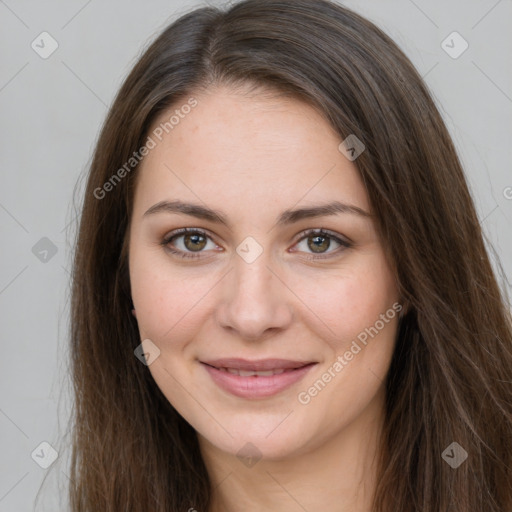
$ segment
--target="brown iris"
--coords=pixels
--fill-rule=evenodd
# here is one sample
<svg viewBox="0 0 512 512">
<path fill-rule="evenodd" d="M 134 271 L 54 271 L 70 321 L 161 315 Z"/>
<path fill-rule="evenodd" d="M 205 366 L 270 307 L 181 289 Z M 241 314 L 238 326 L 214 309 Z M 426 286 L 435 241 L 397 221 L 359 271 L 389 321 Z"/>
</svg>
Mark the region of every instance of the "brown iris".
<svg viewBox="0 0 512 512">
<path fill-rule="evenodd" d="M 328 249 L 330 245 L 330 241 L 328 237 L 320 235 L 318 235 L 314 236 L 308 237 L 308 247 L 315 252 L 323 252 L 323 249 Z M 321 240 L 323 240 L 323 243 L 321 243 Z M 310 241 L 313 240 L 313 242 Z"/>
<path fill-rule="evenodd" d="M 206 237 L 200 234 L 184 234 L 184 244 L 187 249 L 196 252 L 202 250 L 206 244 Z M 190 247 L 189 245 L 188 241 L 190 243 Z"/>
</svg>

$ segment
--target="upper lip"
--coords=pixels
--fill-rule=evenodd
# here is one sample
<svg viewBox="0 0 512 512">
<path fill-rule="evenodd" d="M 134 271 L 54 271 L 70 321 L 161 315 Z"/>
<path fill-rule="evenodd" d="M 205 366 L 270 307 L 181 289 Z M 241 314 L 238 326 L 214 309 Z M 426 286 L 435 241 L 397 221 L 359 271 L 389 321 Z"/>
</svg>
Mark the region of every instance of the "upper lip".
<svg viewBox="0 0 512 512">
<path fill-rule="evenodd" d="M 271 359 L 249 360 L 238 358 L 224 358 L 215 360 L 201 361 L 203 363 L 218 368 L 229 368 L 250 371 L 261 371 L 279 369 L 286 369 L 299 368 L 315 362 L 313 361 L 300 361 L 281 359 Z"/>
</svg>

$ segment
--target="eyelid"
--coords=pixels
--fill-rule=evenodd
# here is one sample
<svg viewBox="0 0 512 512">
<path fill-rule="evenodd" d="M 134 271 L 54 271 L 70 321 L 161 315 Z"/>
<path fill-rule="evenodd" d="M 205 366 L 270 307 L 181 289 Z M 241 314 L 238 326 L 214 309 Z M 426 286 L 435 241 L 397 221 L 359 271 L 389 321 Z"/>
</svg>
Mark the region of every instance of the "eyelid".
<svg viewBox="0 0 512 512">
<path fill-rule="evenodd" d="M 163 241 L 170 240 L 180 235 L 189 234 L 189 233 L 194 234 L 199 234 L 210 238 L 215 241 L 214 239 L 215 237 L 208 231 L 204 229 L 200 228 L 179 228 L 169 232 L 169 233 L 163 236 Z"/>
<path fill-rule="evenodd" d="M 295 244 L 308 236 L 315 235 L 320 236 L 325 235 L 335 240 L 344 245 L 348 246 L 353 244 L 352 240 L 345 236 L 325 228 L 310 228 L 300 232 L 294 239 L 294 244 Z"/>
<path fill-rule="evenodd" d="M 324 253 L 307 253 L 301 258 L 314 262 L 339 257 L 341 253 L 348 249 L 354 248 L 354 243 L 347 237 L 327 229 L 321 228 L 312 228 L 301 231 L 297 236 L 294 242 L 294 246 L 303 240 L 311 236 L 324 236 L 334 241 L 341 246 L 332 251 Z M 302 252 L 296 249 L 291 252 Z"/>
</svg>

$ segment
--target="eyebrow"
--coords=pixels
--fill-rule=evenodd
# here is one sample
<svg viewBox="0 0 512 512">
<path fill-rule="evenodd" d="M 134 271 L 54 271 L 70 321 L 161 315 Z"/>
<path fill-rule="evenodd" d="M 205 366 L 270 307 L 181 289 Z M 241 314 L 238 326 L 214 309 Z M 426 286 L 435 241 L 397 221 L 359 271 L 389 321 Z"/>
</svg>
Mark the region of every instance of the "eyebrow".
<svg viewBox="0 0 512 512">
<path fill-rule="evenodd" d="M 335 201 L 325 204 L 296 209 L 289 209 L 282 212 L 277 220 L 277 225 L 289 225 L 305 219 L 341 214 L 351 214 L 370 219 L 372 215 L 366 211 L 354 205 L 346 204 L 338 201 Z M 187 203 L 177 200 L 173 201 L 161 201 L 150 207 L 143 215 L 143 217 L 160 213 L 180 213 L 196 217 L 200 219 L 227 226 L 229 228 L 230 224 L 226 217 L 222 212 L 197 204 Z"/>
<path fill-rule="evenodd" d="M 282 212 L 277 221 L 277 225 L 283 226 L 295 223 L 305 219 L 309 219 L 331 215 L 336 215 L 342 213 L 346 213 L 370 219 L 372 215 L 358 206 L 342 203 L 339 201 L 332 201 L 330 203 L 302 208 L 286 210 Z M 198 204 L 186 203 L 179 201 L 161 201 L 152 206 L 144 213 L 143 217 L 160 213 L 181 213 L 219 224 L 223 224 L 229 228 L 230 226 L 226 216 L 221 212 Z"/>
</svg>

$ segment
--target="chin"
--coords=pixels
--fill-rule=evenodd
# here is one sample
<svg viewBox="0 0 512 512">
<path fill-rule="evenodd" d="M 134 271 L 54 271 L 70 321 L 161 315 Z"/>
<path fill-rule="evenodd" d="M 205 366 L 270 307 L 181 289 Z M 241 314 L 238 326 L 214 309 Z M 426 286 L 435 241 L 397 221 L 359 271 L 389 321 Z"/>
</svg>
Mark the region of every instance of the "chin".
<svg viewBox="0 0 512 512">
<path fill-rule="evenodd" d="M 296 423 L 297 417 L 292 426 L 292 417 L 296 414 L 292 412 L 286 419 L 286 413 L 277 421 L 256 421 L 252 416 L 245 419 L 238 417 L 235 425 L 223 424 L 232 437 L 223 430 L 220 436 L 218 431 L 213 432 L 209 430 L 197 435 L 204 438 L 208 444 L 213 445 L 216 449 L 237 457 L 244 463 L 244 459 L 251 460 L 262 459 L 276 461 L 284 460 L 307 450 L 316 436 L 314 432 L 306 432 L 312 427 L 311 422 L 308 426 Z"/>
</svg>

